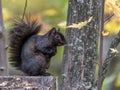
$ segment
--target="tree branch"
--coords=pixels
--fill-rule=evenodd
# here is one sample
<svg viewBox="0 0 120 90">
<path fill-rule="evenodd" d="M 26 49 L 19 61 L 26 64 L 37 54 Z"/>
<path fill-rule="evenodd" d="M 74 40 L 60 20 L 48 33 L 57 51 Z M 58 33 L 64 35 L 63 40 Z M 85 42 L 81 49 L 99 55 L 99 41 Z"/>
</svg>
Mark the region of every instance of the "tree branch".
<svg viewBox="0 0 120 90">
<path fill-rule="evenodd" d="M 98 72 L 98 90 L 101 90 L 102 82 L 102 54 L 103 50 L 102 52 L 103 48 L 103 39 L 102 32 L 104 29 L 104 4 L 105 0 L 101 0 L 101 2 L 100 13 L 101 11 L 100 15 L 101 13 L 100 18 L 100 22 L 99 35 L 99 42 L 100 44 L 98 49 L 99 49 L 98 61 L 99 65 Z"/>
<path fill-rule="evenodd" d="M 102 77 L 103 75 L 102 80 L 102 82 L 105 78 L 105 76 L 108 70 L 109 66 L 111 62 L 111 60 L 110 59 L 115 56 L 115 53 L 111 53 L 109 49 L 108 54 L 108 55 L 103 64 L 102 71 L 103 69 L 102 73 Z M 120 41 L 120 31 L 117 36 L 115 38 L 111 43 L 110 48 L 115 48 L 119 45 Z"/>
</svg>

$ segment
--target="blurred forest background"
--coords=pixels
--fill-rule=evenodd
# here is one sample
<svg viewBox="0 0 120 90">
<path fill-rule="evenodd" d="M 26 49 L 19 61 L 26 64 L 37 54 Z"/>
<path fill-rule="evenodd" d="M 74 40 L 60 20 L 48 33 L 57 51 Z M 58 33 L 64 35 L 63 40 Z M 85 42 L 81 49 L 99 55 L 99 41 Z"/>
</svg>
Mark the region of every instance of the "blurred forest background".
<svg viewBox="0 0 120 90">
<path fill-rule="evenodd" d="M 43 34 L 45 33 L 53 27 L 60 28 L 62 33 L 64 34 L 65 32 L 65 28 L 62 28 L 60 27 L 60 23 L 64 21 L 66 21 L 67 11 L 67 4 L 68 0 L 51 0 L 53 1 L 47 0 L 28 0 L 27 4 L 26 13 L 27 14 L 31 14 L 32 16 L 33 17 L 38 18 L 40 22 L 42 25 L 42 32 L 39 34 Z M 7 35 L 7 31 L 11 28 L 13 20 L 17 17 L 21 18 L 22 17 L 25 5 L 25 1 L 27 0 L 2 0 L 2 5 L 3 15 L 4 23 L 6 31 L 6 33 Z M 59 47 L 57 52 L 58 52 L 56 56 L 53 57 L 51 61 L 51 65 L 49 71 L 50 72 L 54 75 L 60 75 L 61 69 L 62 58 L 63 52 L 63 47 Z M 12 68 L 11 65 L 10 68 Z M 14 74 L 13 72 L 12 74 Z"/>
<path fill-rule="evenodd" d="M 30 13 L 33 17 L 38 17 L 39 20 L 43 26 L 42 29 L 42 33 L 40 34 L 43 34 L 49 30 L 53 27 L 59 28 L 60 26 L 62 34 L 65 34 L 65 22 L 67 18 L 67 12 L 68 4 L 68 0 L 32 0 L 28 0 L 27 6 L 26 13 Z M 105 23 L 105 28 L 103 32 L 102 32 L 104 39 L 105 45 L 102 47 L 109 49 L 109 45 L 107 44 L 110 44 L 112 39 L 117 35 L 120 30 L 120 0 L 106 0 L 105 7 L 105 18 L 106 16 Z M 16 17 L 22 17 L 24 9 L 25 4 L 25 0 L 2 0 L 2 4 L 4 23 L 6 31 L 11 27 L 11 23 L 15 18 Z M 115 82 L 113 85 L 119 87 L 120 87 L 120 57 L 116 58 L 113 59 L 116 59 L 111 61 L 115 63 L 113 63 L 110 65 L 111 67 L 109 71 L 108 77 L 104 83 L 103 88 L 105 90 L 107 90 L 107 84 L 109 84 Z M 59 76 L 60 76 L 61 70 L 62 61 L 63 53 L 63 47 L 59 47 L 58 50 L 58 52 L 56 56 L 52 58 L 51 65 L 49 71 L 53 74 Z M 107 53 L 105 50 L 105 53 L 103 51 L 103 58 L 105 54 Z M 118 52 L 120 52 L 119 48 L 118 47 Z M 104 57 L 103 59 L 105 59 Z M 119 53 L 118 54 L 119 56 Z"/>
</svg>

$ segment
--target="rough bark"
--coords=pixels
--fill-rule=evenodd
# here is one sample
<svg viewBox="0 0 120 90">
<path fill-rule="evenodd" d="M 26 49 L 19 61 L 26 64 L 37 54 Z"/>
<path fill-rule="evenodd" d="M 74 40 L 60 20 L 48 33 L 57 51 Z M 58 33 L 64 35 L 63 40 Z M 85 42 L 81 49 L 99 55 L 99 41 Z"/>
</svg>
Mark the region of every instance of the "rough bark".
<svg viewBox="0 0 120 90">
<path fill-rule="evenodd" d="M 4 76 L 2 75 L 8 75 L 7 61 L 6 52 L 5 38 L 5 33 L 3 21 L 2 10 L 2 0 L 0 0 L 0 75 Z"/>
<path fill-rule="evenodd" d="M 58 90 L 58 78 L 56 77 L 50 76 L 46 77 L 42 77 L 41 75 L 41 77 L 37 77 L 31 76 L 32 77 L 26 76 L 3 76 L 1 77 L 0 78 L 0 90 Z"/>
<path fill-rule="evenodd" d="M 65 47 L 63 63 L 62 75 L 61 90 L 91 90 L 94 88 L 95 76 L 95 66 L 97 58 L 98 39 L 98 35 L 100 18 L 100 0 L 69 0 L 68 15 L 67 21 L 67 25 L 71 25 L 72 23 L 76 23 L 81 22 L 87 20 L 91 16 L 93 17 L 92 21 L 86 26 L 80 29 L 70 28 L 67 29 L 66 32 L 67 45 Z"/>
</svg>

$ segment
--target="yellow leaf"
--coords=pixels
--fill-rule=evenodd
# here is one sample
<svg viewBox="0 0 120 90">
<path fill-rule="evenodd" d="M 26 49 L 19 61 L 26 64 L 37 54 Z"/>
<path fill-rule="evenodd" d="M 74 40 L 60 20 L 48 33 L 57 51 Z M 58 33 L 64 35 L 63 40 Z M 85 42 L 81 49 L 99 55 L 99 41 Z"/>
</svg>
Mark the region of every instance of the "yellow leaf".
<svg viewBox="0 0 120 90">
<path fill-rule="evenodd" d="M 120 7 L 120 0 L 115 0 L 118 7 Z"/>
<path fill-rule="evenodd" d="M 54 9 L 49 9 L 44 11 L 41 13 L 44 15 L 50 16 L 53 16 L 57 14 L 57 11 Z"/>
<path fill-rule="evenodd" d="M 65 28 L 66 26 L 66 21 L 62 21 L 64 22 L 61 22 L 57 25 L 60 27 L 61 27 Z"/>
<path fill-rule="evenodd" d="M 91 16 L 88 20 L 88 23 L 94 18 L 92 17 Z"/>
<path fill-rule="evenodd" d="M 109 34 L 110 33 L 106 31 L 102 31 L 102 36 L 108 36 Z"/>
<path fill-rule="evenodd" d="M 120 17 L 120 8 L 118 6 L 114 6 L 114 11 L 113 11 L 115 16 Z"/>
<path fill-rule="evenodd" d="M 105 0 L 105 9 L 104 10 L 105 14 L 109 14 L 113 13 L 113 6 L 115 5 L 115 1 L 113 0 Z"/>
<path fill-rule="evenodd" d="M 14 3 L 17 1 L 15 0 L 10 0 Z"/>
<path fill-rule="evenodd" d="M 3 17 L 4 21 L 8 20 L 12 14 L 9 12 L 11 11 L 9 11 L 5 8 L 3 8 L 2 13 L 3 13 Z"/>
<path fill-rule="evenodd" d="M 118 87 L 120 87 L 120 75 L 119 73 L 115 82 L 115 86 Z"/>
<path fill-rule="evenodd" d="M 120 9 L 116 2 L 116 0 L 106 0 L 105 5 L 105 11 L 104 9 L 105 13 L 105 14 L 109 14 L 113 13 L 115 16 L 120 17 Z"/>
<path fill-rule="evenodd" d="M 80 29 L 88 24 L 92 19 L 92 17 L 89 18 L 89 19 L 83 22 L 79 22 L 78 24 L 74 23 L 71 23 L 73 24 L 66 27 L 68 28 L 76 28 Z"/>
<path fill-rule="evenodd" d="M 106 32 L 109 32 L 109 35 L 115 35 L 119 33 L 120 29 L 120 18 L 116 18 L 115 17 L 111 18 L 111 20 L 109 22 L 105 23 L 104 28 Z"/>
<path fill-rule="evenodd" d="M 111 48 L 110 47 L 111 53 L 119 53 L 119 51 L 117 49 Z"/>
</svg>

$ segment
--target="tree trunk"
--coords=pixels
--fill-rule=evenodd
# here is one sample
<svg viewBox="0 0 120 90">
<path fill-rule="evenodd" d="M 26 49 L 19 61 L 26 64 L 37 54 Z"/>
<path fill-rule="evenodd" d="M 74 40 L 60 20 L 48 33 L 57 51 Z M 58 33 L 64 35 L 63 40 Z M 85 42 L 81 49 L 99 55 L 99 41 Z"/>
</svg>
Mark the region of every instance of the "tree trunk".
<svg viewBox="0 0 120 90">
<path fill-rule="evenodd" d="M 67 44 L 65 47 L 63 63 L 62 74 L 61 90 L 93 90 L 94 87 L 95 89 L 95 69 L 97 57 L 98 49 L 98 37 L 100 21 L 100 7 L 101 3 L 100 0 L 69 0 L 68 15 L 67 21 L 67 25 L 71 25 L 73 23 L 77 23 L 82 22 L 87 20 L 92 16 L 93 18 L 91 22 L 87 25 L 86 26 L 81 28 L 82 29 L 69 28 L 66 30 L 66 34 Z"/>
<path fill-rule="evenodd" d="M 3 75 L 8 75 L 7 61 L 6 55 L 6 51 L 5 38 L 5 32 L 3 22 L 2 9 L 2 0 L 0 0 L 0 75 L 5 76 Z"/>
</svg>

